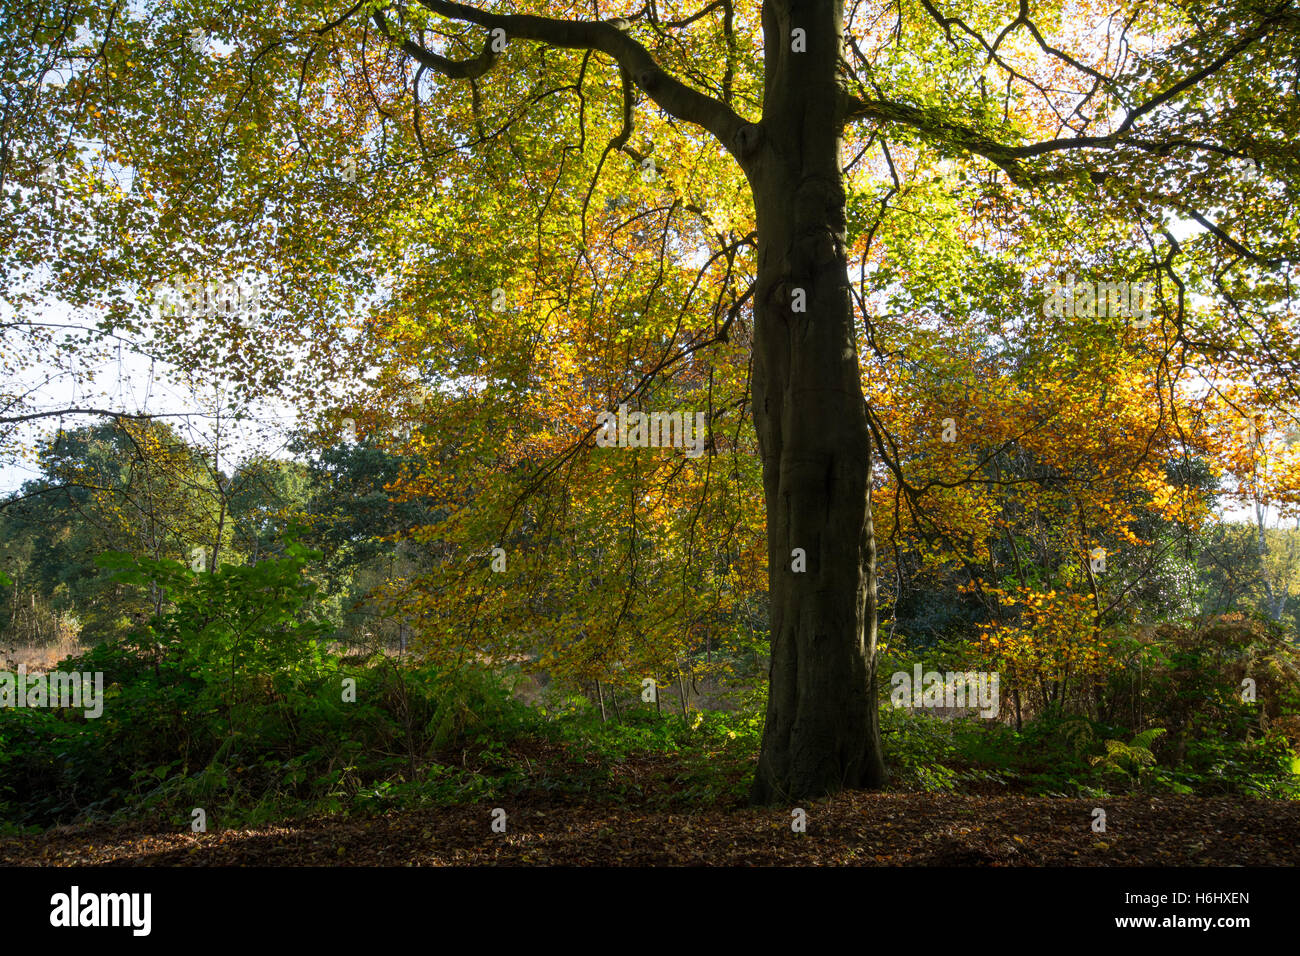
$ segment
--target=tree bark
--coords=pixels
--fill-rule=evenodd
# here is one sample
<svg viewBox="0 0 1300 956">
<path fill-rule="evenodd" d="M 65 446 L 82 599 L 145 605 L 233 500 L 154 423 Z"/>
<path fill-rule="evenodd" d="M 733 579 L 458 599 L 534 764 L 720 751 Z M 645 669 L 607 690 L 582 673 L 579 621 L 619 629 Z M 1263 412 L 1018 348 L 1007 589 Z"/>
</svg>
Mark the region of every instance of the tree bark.
<svg viewBox="0 0 1300 956">
<path fill-rule="evenodd" d="M 869 497 L 871 453 L 847 270 L 845 193 L 840 154 L 844 96 L 837 68 L 842 48 L 842 4 L 836 0 L 768 0 L 762 9 L 768 75 L 760 146 L 747 166 L 757 214 L 758 274 L 755 314 L 753 406 L 762 465 L 768 527 L 771 652 L 769 702 L 752 800 L 764 803 L 820 796 L 843 789 L 879 786 L 885 781 L 875 689 L 876 625 L 875 548 Z M 802 549 L 806 568 L 796 571 L 794 549 Z"/>
</svg>

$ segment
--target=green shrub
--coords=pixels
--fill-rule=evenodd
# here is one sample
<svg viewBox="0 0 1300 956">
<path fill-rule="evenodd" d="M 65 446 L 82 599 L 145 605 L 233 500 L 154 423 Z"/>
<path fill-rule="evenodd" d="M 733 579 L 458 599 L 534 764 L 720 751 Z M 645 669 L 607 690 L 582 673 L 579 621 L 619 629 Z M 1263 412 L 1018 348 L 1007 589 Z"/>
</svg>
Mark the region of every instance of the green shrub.
<svg viewBox="0 0 1300 956">
<path fill-rule="evenodd" d="M 438 763 L 442 752 L 499 749 L 538 721 L 532 711 L 515 701 L 497 675 L 474 667 L 447 674 L 430 667 L 400 667 L 380 654 L 360 665 L 347 665 L 322 649 L 331 629 L 305 612 L 315 591 L 301 574 L 313 554 L 290 540 L 284 556 L 248 567 L 223 566 L 218 574 L 198 574 L 177 562 L 109 555 L 100 562 L 125 582 L 162 588 L 166 599 L 162 612 L 123 639 L 100 645 L 62 664 L 60 669 L 104 673 L 103 716 L 89 720 L 79 712 L 16 709 L 0 711 L 0 813 L 12 822 L 44 824 L 81 818 L 150 813 L 184 825 L 194 807 L 257 820 L 295 809 L 375 808 L 395 800 L 412 801 L 484 790 L 485 783 Z M 344 700 L 345 681 L 355 681 L 355 700 Z"/>
</svg>

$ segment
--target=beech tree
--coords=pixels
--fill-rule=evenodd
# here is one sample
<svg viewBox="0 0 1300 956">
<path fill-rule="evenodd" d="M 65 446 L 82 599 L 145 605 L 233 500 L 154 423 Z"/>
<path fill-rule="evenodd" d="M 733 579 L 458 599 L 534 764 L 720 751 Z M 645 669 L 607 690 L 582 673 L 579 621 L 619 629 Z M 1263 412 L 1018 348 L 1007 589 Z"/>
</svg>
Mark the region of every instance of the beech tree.
<svg viewBox="0 0 1300 956">
<path fill-rule="evenodd" d="M 752 229 L 722 237 L 731 253 L 752 254 L 752 285 L 731 293 L 716 343 L 726 343 L 738 315 L 752 323 L 751 408 L 765 501 L 771 654 L 768 710 L 753 795 L 757 801 L 787 800 L 882 784 L 886 778 L 877 714 L 877 574 L 870 487 L 881 466 L 902 475 L 893 435 L 865 399 L 863 341 L 878 349 L 863 292 L 897 292 L 899 277 L 852 278 L 851 266 L 866 262 L 912 167 L 979 175 L 996 216 L 1031 219 L 1057 256 L 1029 256 L 1069 269 L 1069 238 L 1101 221 L 1125 224 L 1126 257 L 1111 256 L 1154 282 L 1160 369 L 1206 361 L 1230 375 L 1252 377 L 1270 403 L 1294 400 L 1295 342 L 1277 331 L 1293 321 L 1297 102 L 1300 23 L 1292 0 L 1139 4 L 919 0 L 846 6 L 841 0 L 715 0 L 697 7 L 651 1 L 634 11 L 604 3 L 292 2 L 216 4 L 197 0 L 159 9 L 6 6 L 6 42 L 41 54 L 5 68 L 5 166 L 29 188 L 12 193 L 4 256 L 14 278 L 49 266 L 48 287 L 70 301 L 99 302 L 113 328 L 139 326 L 137 289 L 202 265 L 236 271 L 274 262 L 275 336 L 228 324 L 219 342 L 164 316 L 165 333 L 196 368 L 210 362 L 249 386 L 281 382 L 296 362 L 328 372 L 335 358 L 312 351 L 326 336 L 331 305 L 359 308 L 400 232 L 409 256 L 425 227 L 405 189 L 436 191 L 447 177 L 472 175 L 457 154 L 503 135 L 486 122 L 494 110 L 525 109 L 562 91 L 586 149 L 586 110 L 616 116 L 617 127 L 593 166 L 598 179 L 614 152 L 655 176 L 675 158 L 632 143 L 643 124 L 679 143 L 712 139 L 719 179 L 739 174 L 749 196 L 727 214 L 752 215 Z M 352 208 L 351 229 L 336 226 L 338 191 L 301 178 L 278 147 L 292 138 L 333 165 L 335 186 L 358 175 L 348 144 L 387 146 L 390 135 L 414 144 L 412 169 Z M 91 200 L 110 188 L 87 159 L 63 179 L 70 201 L 57 211 L 33 202 L 41 171 L 94 142 L 94 158 L 139 178 L 104 211 Z M 538 120 L 512 148 L 536 161 L 546 150 L 547 122 Z M 869 152 L 878 178 L 875 192 L 856 190 L 848 172 Z M 572 243 L 575 259 L 588 255 L 584 199 L 581 229 L 544 243 Z M 1042 276 L 1025 274 L 1024 312 L 1040 312 Z M 1187 291 L 1195 281 L 1227 305 L 1198 312 Z M 50 251 L 52 223 L 89 238 Z M 915 250 L 911 279 L 929 280 L 925 250 Z M 557 126 L 551 149 L 572 147 Z M 69 63 L 54 91 L 48 72 Z M 203 67 L 205 43 L 219 67 Z"/>
</svg>

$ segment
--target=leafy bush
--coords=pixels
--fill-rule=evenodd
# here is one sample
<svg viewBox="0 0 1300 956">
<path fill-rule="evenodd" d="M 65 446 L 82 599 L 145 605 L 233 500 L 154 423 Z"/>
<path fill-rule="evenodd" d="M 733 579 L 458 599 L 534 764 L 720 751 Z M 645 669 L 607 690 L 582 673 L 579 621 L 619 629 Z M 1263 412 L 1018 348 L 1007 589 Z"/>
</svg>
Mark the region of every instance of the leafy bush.
<svg viewBox="0 0 1300 956">
<path fill-rule="evenodd" d="M 1196 625 L 1167 624 L 1115 645 L 1124 654 L 1106 680 L 1096 684 L 1089 708 L 1086 694 L 1074 699 L 1072 713 L 1055 707 L 1028 720 L 1019 732 L 1009 726 L 1009 708 L 1004 707 L 1001 721 L 942 718 L 889 706 L 887 680 L 881 680 L 882 719 L 887 757 L 898 786 L 948 791 L 981 782 L 998 782 L 1049 795 L 1103 795 L 1113 788 L 1211 794 L 1238 794 L 1293 798 L 1299 795 L 1300 683 L 1296 650 L 1275 623 L 1256 617 L 1229 615 Z M 926 648 L 920 661 L 926 670 L 965 670 L 978 652 L 973 646 L 941 642 Z M 880 672 L 909 671 L 919 654 L 901 640 L 881 655 Z"/>
<path fill-rule="evenodd" d="M 1105 752 L 1091 758 L 1090 763 L 1106 771 L 1128 774 L 1137 779 L 1156 762 L 1155 758 L 1150 749 L 1157 737 L 1165 732 L 1165 728 L 1151 728 L 1136 735 L 1127 743 L 1118 739 L 1109 739 L 1105 741 Z"/>
<path fill-rule="evenodd" d="M 347 665 L 322 649 L 331 628 L 304 611 L 315 592 L 301 572 L 313 554 L 290 540 L 283 557 L 248 567 L 223 566 L 218 574 L 197 574 L 179 563 L 110 555 L 100 562 L 132 585 L 161 588 L 167 600 L 161 613 L 123 639 L 103 644 L 63 664 L 61 669 L 104 673 L 104 711 L 99 719 L 87 719 L 79 712 L 15 709 L 0 712 L 0 815 L 17 822 L 46 824 L 70 819 L 150 811 L 183 825 L 194 807 L 257 818 L 276 815 L 288 808 L 374 807 L 399 797 L 412 800 L 482 789 L 482 784 L 437 762 L 441 752 L 500 747 L 537 721 L 494 675 L 474 668 L 448 674 L 429 667 L 399 667 L 381 655 L 358 665 Z"/>
</svg>

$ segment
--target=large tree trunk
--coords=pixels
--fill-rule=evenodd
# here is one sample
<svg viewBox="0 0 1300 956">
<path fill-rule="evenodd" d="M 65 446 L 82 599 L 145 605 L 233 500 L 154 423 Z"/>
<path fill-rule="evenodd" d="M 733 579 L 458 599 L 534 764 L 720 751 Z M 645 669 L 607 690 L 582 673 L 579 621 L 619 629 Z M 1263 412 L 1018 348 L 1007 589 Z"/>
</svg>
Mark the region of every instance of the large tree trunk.
<svg viewBox="0 0 1300 956">
<path fill-rule="evenodd" d="M 837 67 L 842 41 L 842 5 L 834 0 L 766 0 L 763 11 L 768 76 L 761 143 L 747 171 L 755 197 L 759 251 L 753 394 L 756 429 L 762 457 L 768 528 L 771 653 L 769 703 L 753 797 L 756 802 L 789 801 L 854 788 L 879 786 L 885 780 L 875 692 L 876 611 L 875 551 L 869 499 L 870 445 L 856 344 L 846 258 L 845 190 L 840 164 L 842 94 Z M 807 51 L 792 50 L 793 28 L 803 28 Z M 794 549 L 803 549 L 807 568 L 796 572 Z"/>
</svg>

